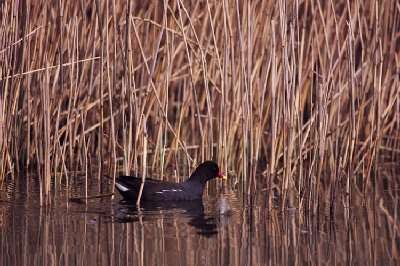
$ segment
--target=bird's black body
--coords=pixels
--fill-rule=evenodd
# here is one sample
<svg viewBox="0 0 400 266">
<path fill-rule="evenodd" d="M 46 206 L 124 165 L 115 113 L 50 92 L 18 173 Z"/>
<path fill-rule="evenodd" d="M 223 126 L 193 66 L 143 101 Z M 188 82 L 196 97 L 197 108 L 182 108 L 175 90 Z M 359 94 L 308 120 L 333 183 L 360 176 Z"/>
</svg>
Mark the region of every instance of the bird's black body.
<svg viewBox="0 0 400 266">
<path fill-rule="evenodd" d="M 145 180 L 141 198 L 141 201 L 171 201 L 194 200 L 202 199 L 203 191 L 207 181 L 217 177 L 224 177 L 220 172 L 217 164 L 211 161 L 206 161 L 198 166 L 189 179 L 183 182 L 179 183 L 168 182 L 147 178 Z M 119 176 L 116 181 L 116 187 L 117 189 L 125 199 L 136 201 L 138 197 L 142 181 L 142 178 L 127 176 Z"/>
</svg>

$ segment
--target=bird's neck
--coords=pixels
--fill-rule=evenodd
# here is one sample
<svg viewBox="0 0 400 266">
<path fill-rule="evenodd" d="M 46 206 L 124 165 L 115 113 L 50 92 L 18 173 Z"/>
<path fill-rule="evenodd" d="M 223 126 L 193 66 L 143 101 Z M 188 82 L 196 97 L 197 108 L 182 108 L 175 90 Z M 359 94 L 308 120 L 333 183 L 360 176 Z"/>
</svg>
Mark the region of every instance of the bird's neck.
<svg viewBox="0 0 400 266">
<path fill-rule="evenodd" d="M 207 181 L 206 178 L 204 178 L 200 176 L 196 175 L 192 175 L 186 182 L 194 184 L 201 184 L 203 186 L 205 185 Z"/>
<path fill-rule="evenodd" d="M 191 187 L 190 188 L 193 192 L 194 193 L 198 194 L 198 195 L 202 196 L 203 192 L 206 182 L 201 179 L 195 178 L 190 178 L 185 182 L 185 186 Z"/>
</svg>

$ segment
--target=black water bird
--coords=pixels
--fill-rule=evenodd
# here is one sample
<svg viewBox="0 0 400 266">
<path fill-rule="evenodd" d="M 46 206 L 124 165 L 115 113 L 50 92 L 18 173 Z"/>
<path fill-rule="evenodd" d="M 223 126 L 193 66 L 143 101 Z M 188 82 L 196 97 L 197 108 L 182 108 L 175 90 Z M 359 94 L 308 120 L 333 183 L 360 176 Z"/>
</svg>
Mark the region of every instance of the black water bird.
<svg viewBox="0 0 400 266">
<path fill-rule="evenodd" d="M 218 165 L 212 161 L 205 161 L 198 166 L 192 174 L 186 181 L 178 183 L 171 182 L 167 182 L 150 178 L 146 178 L 145 180 L 141 197 L 141 201 L 173 201 L 196 200 L 201 200 L 206 182 L 212 179 L 217 178 L 226 179 L 226 176 L 221 173 Z M 125 200 L 136 201 L 138 197 L 142 181 L 142 178 L 129 176 L 119 176 L 116 180 L 115 186 Z"/>
</svg>

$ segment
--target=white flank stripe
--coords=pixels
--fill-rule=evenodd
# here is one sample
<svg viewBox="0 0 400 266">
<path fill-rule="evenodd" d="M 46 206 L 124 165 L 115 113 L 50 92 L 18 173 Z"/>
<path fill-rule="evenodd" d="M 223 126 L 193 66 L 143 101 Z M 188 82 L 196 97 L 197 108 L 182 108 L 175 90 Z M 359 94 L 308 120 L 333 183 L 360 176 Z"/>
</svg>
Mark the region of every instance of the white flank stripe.
<svg viewBox="0 0 400 266">
<path fill-rule="evenodd" d="M 121 191 L 125 191 L 123 192 L 130 190 L 128 188 L 118 183 L 115 183 L 119 190 L 120 189 Z"/>
<path fill-rule="evenodd" d="M 178 189 L 170 189 L 172 190 L 167 189 L 163 189 L 162 192 L 156 192 L 156 193 L 171 192 L 180 192 L 184 190 Z"/>
</svg>

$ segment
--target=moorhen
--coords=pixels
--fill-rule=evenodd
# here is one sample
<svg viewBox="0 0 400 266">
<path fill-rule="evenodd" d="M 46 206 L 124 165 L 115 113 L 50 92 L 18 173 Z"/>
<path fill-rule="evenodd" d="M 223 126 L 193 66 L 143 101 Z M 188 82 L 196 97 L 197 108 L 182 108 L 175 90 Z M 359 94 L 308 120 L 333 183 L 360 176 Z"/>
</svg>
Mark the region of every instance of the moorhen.
<svg viewBox="0 0 400 266">
<path fill-rule="evenodd" d="M 221 173 L 217 164 L 212 161 L 205 161 L 199 165 L 189 178 L 188 180 L 180 183 L 168 182 L 147 178 L 145 180 L 141 198 L 141 201 L 171 201 L 194 200 L 201 200 L 206 182 L 217 177 L 225 179 L 227 178 Z M 121 176 L 116 179 L 115 184 L 117 189 L 126 200 L 132 200 L 136 201 L 138 197 L 142 181 L 142 178 L 127 176 Z"/>
</svg>

